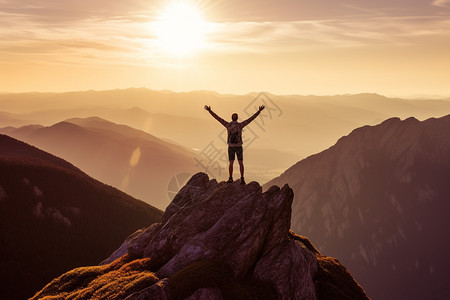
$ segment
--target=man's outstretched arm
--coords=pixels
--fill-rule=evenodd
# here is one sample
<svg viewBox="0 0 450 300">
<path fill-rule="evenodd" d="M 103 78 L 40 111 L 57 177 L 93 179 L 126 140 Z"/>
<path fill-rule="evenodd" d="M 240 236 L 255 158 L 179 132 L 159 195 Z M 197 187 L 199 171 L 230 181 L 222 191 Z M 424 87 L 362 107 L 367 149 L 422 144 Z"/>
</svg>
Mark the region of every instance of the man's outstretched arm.
<svg viewBox="0 0 450 300">
<path fill-rule="evenodd" d="M 266 106 L 263 105 L 259 106 L 259 110 L 253 115 L 249 118 L 241 123 L 243 126 L 244 127 L 246 126 L 256 118 L 265 107 Z"/>
<path fill-rule="evenodd" d="M 205 110 L 206 110 L 218 121 L 224 126 L 226 127 L 228 123 L 229 122 L 227 122 L 212 111 L 211 107 L 207 105 L 204 106 Z"/>
</svg>

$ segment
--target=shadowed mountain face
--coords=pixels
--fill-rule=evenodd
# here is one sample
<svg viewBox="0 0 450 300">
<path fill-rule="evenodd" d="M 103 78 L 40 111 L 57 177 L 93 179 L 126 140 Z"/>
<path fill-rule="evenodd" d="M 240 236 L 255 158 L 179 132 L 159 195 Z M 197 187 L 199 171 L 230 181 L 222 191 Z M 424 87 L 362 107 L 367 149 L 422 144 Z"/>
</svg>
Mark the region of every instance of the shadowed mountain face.
<svg viewBox="0 0 450 300">
<path fill-rule="evenodd" d="M 36 295 L 33 300 L 44 297 L 114 299 L 325 299 L 368 299 L 363 290 L 341 264 L 333 258 L 322 256 L 308 240 L 290 231 L 291 206 L 293 197 L 292 190 L 286 185 L 282 188 L 274 186 L 264 193 L 258 183 L 252 181 L 249 185 L 211 181 L 206 174 L 198 173 L 183 187 L 166 210 L 160 223 L 155 224 L 130 236 L 118 250 L 100 266 L 79 268 L 71 271 L 55 279 Z"/>
<path fill-rule="evenodd" d="M 27 126 L 16 129 L 8 128 L 2 130 L 7 134 L 50 152 L 73 163 L 92 176 L 104 182 L 120 189 L 135 197 L 142 199 L 160 208 L 166 207 L 169 202 L 167 191 L 168 184 L 175 175 L 186 172 L 192 172 L 194 168 L 194 154 L 183 147 L 164 141 L 149 134 L 124 125 L 118 125 L 99 118 L 90 118 L 84 119 L 78 118 L 68 120 L 49 127 L 35 126 Z"/>
<path fill-rule="evenodd" d="M 86 175 L 77 168 L 63 160 L 5 135 L 0 135 L 0 271 L 0 299 L 25 299 L 31 296 L 49 280 L 72 268 L 83 265 L 97 264 L 120 244 L 127 235 L 139 228 L 150 223 L 160 221 L 161 211 L 129 196 L 118 190 L 103 184 Z"/>
<path fill-rule="evenodd" d="M 437 119 L 430 119 L 420 122 L 412 117 L 403 121 L 397 118 L 389 119 L 376 126 L 366 126 L 355 130 L 349 135 L 342 138 L 331 148 L 297 163 L 265 186 L 288 183 L 295 192 L 292 217 L 293 229 L 309 236 L 323 253 L 335 255 L 346 265 L 375 299 L 445 299 L 450 297 L 450 262 L 445 259 L 450 249 L 448 218 L 450 207 L 450 115 Z"/>
</svg>

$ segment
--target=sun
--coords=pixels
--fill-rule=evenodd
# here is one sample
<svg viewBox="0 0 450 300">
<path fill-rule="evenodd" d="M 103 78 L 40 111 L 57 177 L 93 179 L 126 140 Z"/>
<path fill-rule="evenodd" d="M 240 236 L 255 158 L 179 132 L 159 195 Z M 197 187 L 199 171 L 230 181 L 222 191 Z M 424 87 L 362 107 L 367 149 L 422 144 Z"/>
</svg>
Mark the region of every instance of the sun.
<svg viewBox="0 0 450 300">
<path fill-rule="evenodd" d="M 156 23 L 157 42 L 161 50 L 169 54 L 181 56 L 191 53 L 203 46 L 207 27 L 207 23 L 203 19 L 200 9 L 192 3 L 186 2 L 171 2 L 162 13 Z"/>
</svg>

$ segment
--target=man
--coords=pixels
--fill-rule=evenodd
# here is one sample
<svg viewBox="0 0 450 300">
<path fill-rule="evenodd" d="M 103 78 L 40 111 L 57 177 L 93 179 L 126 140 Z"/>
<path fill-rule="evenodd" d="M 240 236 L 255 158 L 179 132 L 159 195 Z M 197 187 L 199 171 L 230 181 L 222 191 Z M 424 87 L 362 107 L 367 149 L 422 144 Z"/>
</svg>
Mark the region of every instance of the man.
<svg viewBox="0 0 450 300">
<path fill-rule="evenodd" d="M 229 165 L 229 176 L 228 183 L 233 182 L 233 166 L 236 155 L 240 166 L 240 170 L 241 178 L 240 180 L 241 184 L 245 184 L 244 175 L 243 155 L 242 138 L 242 129 L 255 119 L 265 107 L 264 104 L 260 106 L 258 111 L 252 116 L 246 120 L 242 122 L 238 122 L 238 114 L 233 112 L 232 117 L 232 121 L 228 122 L 221 118 L 211 110 L 211 106 L 205 105 L 204 108 L 218 121 L 224 126 L 226 127 L 228 135 L 227 138 L 228 149 Z"/>
</svg>

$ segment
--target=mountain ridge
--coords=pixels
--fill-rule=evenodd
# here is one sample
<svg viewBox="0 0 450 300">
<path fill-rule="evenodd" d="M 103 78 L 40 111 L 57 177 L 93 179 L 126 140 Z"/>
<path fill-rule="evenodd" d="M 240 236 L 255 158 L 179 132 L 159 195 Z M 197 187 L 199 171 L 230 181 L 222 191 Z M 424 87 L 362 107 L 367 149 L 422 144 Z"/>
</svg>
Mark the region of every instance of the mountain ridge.
<svg viewBox="0 0 450 300">
<path fill-rule="evenodd" d="M 446 200 L 450 199 L 450 190 L 445 179 L 450 177 L 450 115 L 439 118 L 431 118 L 426 120 L 391 118 L 377 125 L 358 128 L 340 139 L 334 146 L 298 162 L 288 169 L 280 176 L 263 186 L 268 189 L 272 184 L 289 183 L 295 194 L 292 223 L 294 230 L 300 231 L 314 240 L 319 250 L 325 253 L 334 253 L 357 277 L 374 298 L 393 299 L 404 297 L 411 299 L 429 298 L 434 293 L 450 294 L 444 287 L 450 280 L 450 274 L 446 270 L 447 264 L 436 259 L 438 252 L 441 256 L 450 246 L 446 241 L 439 238 L 438 232 L 445 233 L 448 205 Z M 417 288 L 426 282 L 427 288 Z M 434 244 L 433 250 L 424 245 Z"/>
</svg>

